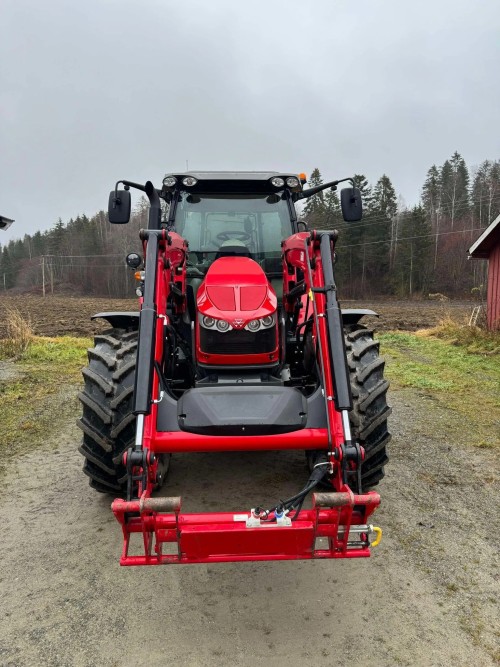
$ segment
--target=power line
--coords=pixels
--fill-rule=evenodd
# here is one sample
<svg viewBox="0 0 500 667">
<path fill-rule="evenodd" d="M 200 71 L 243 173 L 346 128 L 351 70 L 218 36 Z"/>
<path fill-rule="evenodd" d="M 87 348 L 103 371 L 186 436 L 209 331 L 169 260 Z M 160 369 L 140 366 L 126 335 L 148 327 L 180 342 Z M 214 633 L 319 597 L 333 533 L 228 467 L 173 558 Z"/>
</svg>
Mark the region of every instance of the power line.
<svg viewBox="0 0 500 667">
<path fill-rule="evenodd" d="M 76 264 L 68 263 L 64 264 L 56 263 L 53 266 L 58 269 L 63 268 L 85 268 L 91 270 L 98 268 L 127 268 L 126 263 L 120 264 Z"/>
<path fill-rule="evenodd" d="M 104 254 L 72 255 L 50 254 L 44 254 L 43 256 L 47 257 L 56 258 L 78 258 L 101 257 L 124 257 L 123 253 L 117 253 L 113 254 Z"/>
<path fill-rule="evenodd" d="M 343 221 L 334 222 L 336 228 L 343 229 L 359 229 L 384 223 L 391 224 L 393 218 L 383 215 L 380 216 L 368 217 L 365 223 L 363 220 L 356 223 L 350 223 Z M 403 216 L 412 212 L 412 209 L 405 209 L 394 216 Z M 464 206 L 456 209 L 455 213 L 457 214 L 471 208 L 468 206 Z M 496 203 L 500 202 L 500 194 L 490 201 Z M 440 214 L 445 218 L 450 217 L 443 214 Z"/>
<path fill-rule="evenodd" d="M 384 222 L 393 220 L 393 219 L 385 215 L 382 215 L 368 218 L 367 225 L 372 223 L 374 221 L 380 220 Z M 466 203 L 455 209 L 455 213 L 459 213 L 474 208 L 470 204 Z M 338 223 L 338 226 L 343 227 L 348 227 L 354 223 L 345 222 L 341 219 Z M 491 199 L 487 198 L 492 203 L 496 203 L 500 202 L 500 193 Z M 411 213 L 413 209 L 405 209 L 399 212 L 395 215 L 404 215 L 407 213 Z M 473 204 L 478 203 L 482 198 L 472 200 Z M 358 225 L 363 227 L 363 222 Z M 449 217 L 448 215 L 443 217 Z"/>
<path fill-rule="evenodd" d="M 466 230 L 456 230 L 447 232 L 433 233 L 423 235 L 419 235 L 408 237 L 399 237 L 393 241 L 395 242 L 425 238 L 432 238 L 440 236 L 455 234 L 462 234 L 480 231 L 484 231 L 484 228 L 473 228 Z M 390 243 L 392 239 L 388 238 L 383 240 L 346 245 L 342 246 L 343 249 L 351 247 L 360 247 L 368 245 L 385 244 Z"/>
</svg>

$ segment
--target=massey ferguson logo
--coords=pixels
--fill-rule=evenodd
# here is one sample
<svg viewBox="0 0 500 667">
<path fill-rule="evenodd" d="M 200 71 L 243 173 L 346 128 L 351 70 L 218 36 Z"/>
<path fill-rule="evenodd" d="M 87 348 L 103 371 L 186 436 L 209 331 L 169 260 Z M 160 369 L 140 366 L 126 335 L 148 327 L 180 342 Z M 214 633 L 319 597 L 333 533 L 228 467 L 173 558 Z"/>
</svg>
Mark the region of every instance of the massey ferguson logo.
<svg viewBox="0 0 500 667">
<path fill-rule="evenodd" d="M 241 328 L 243 324 L 244 320 L 240 319 L 235 319 L 233 322 L 234 327 L 237 328 Z"/>
</svg>

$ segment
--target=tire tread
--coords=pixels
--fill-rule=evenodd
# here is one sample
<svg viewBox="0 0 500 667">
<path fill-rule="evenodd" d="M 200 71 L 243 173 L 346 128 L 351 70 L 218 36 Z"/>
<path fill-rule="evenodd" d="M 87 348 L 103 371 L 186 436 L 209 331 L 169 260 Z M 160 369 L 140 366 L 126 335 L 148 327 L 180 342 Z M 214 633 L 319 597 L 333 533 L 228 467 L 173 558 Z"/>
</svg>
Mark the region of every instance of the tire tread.
<svg viewBox="0 0 500 667">
<path fill-rule="evenodd" d="M 126 470 L 122 462 L 123 452 L 133 444 L 135 432 L 134 426 L 136 418 L 132 411 L 133 392 L 135 372 L 135 361 L 138 331 L 114 328 L 94 337 L 95 346 L 88 351 L 89 364 L 82 371 L 85 386 L 78 396 L 82 405 L 83 413 L 77 424 L 83 432 L 83 441 L 78 450 L 85 458 L 83 471 L 90 478 L 89 485 L 97 491 L 113 495 L 122 494 L 126 489 Z"/>
<path fill-rule="evenodd" d="M 365 451 L 365 457 L 361 470 L 363 490 L 376 486 L 384 476 L 384 467 L 388 461 L 387 446 L 391 438 L 387 425 L 387 420 L 392 410 L 387 404 L 387 391 L 390 383 L 383 377 L 385 362 L 379 355 L 379 342 L 374 339 L 374 331 L 360 324 L 345 326 L 345 341 L 353 400 L 353 409 L 349 415 L 354 437 L 359 440 Z"/>
</svg>

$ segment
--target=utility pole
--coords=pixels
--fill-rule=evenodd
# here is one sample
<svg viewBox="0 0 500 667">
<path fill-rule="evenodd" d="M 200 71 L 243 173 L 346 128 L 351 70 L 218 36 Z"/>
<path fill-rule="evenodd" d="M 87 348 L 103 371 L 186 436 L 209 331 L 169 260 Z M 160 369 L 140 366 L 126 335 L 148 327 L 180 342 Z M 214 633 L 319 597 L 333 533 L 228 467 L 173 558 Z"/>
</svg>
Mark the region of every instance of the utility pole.
<svg viewBox="0 0 500 667">
<path fill-rule="evenodd" d="M 412 296 L 413 284 L 413 241 L 411 241 L 410 248 L 410 271 L 409 288 L 409 292 L 410 296 Z"/>
<path fill-rule="evenodd" d="M 439 230 L 440 220 L 440 216 L 441 210 L 439 206 L 436 211 L 436 227 L 435 242 L 434 263 L 434 269 L 436 269 L 437 264 L 438 246 Z"/>
<path fill-rule="evenodd" d="M 45 256 L 42 255 L 41 259 L 42 273 L 42 292 L 44 298 L 45 296 Z"/>
<path fill-rule="evenodd" d="M 54 288 L 53 269 L 53 257 L 51 256 L 50 262 L 48 267 L 49 269 L 50 280 L 51 290 L 51 294 L 55 293 L 54 292 Z"/>
</svg>

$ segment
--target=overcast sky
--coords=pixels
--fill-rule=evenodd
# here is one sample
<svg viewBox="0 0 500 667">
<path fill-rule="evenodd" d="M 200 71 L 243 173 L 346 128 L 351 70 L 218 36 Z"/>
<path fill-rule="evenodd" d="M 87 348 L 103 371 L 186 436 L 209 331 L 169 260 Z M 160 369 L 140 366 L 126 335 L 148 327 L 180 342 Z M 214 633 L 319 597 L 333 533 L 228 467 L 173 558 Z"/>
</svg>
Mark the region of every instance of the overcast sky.
<svg viewBox="0 0 500 667">
<path fill-rule="evenodd" d="M 0 0 L 0 213 L 17 220 L 7 233 L 1 232 L 0 243 L 53 225 L 59 216 L 65 221 L 81 213 L 90 215 L 107 206 L 107 195 L 117 179 L 152 180 L 158 187 L 165 172 L 189 169 L 255 169 L 311 172 L 318 165 L 326 180 L 363 172 L 372 182 L 385 172 L 408 204 L 417 203 L 426 171 L 459 150 L 469 165 L 500 157 L 500 1 L 422 0 L 251 0 L 99 0 Z"/>
</svg>

